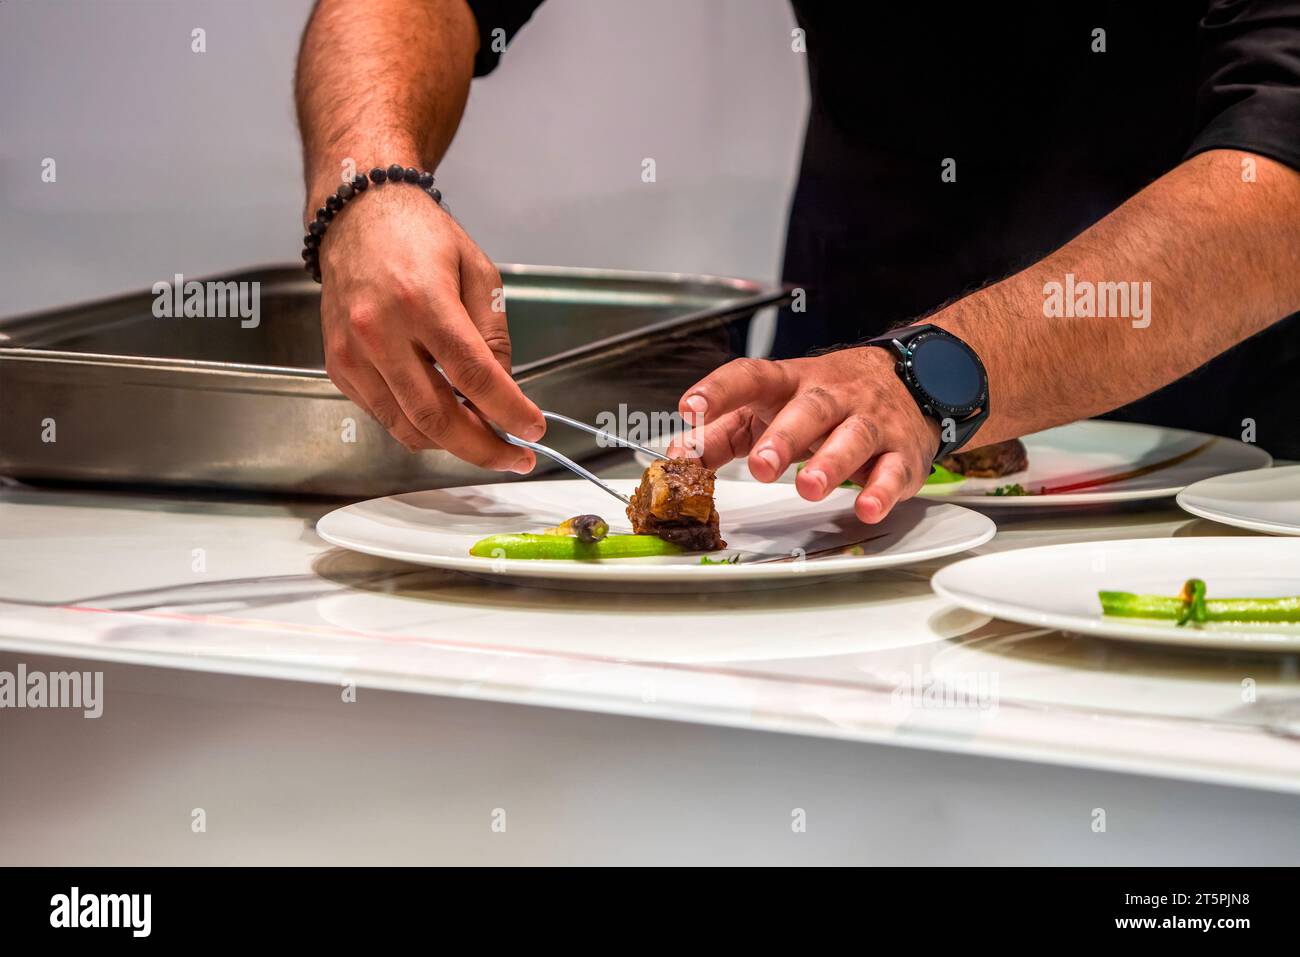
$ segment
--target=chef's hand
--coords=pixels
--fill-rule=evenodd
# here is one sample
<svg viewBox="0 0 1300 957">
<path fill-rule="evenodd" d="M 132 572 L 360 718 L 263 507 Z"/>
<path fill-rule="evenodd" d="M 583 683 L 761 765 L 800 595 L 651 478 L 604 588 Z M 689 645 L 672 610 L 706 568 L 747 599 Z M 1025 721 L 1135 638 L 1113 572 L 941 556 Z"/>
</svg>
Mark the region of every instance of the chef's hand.
<svg viewBox="0 0 1300 957">
<path fill-rule="evenodd" d="M 795 480 L 800 496 L 818 502 L 848 478 L 864 487 L 855 501 L 855 513 L 864 523 L 879 523 L 899 501 L 915 494 L 924 484 L 939 443 L 939 424 L 924 416 L 895 373 L 893 357 L 878 347 L 846 349 L 817 357 L 779 361 L 738 359 L 721 367 L 685 392 L 678 410 L 690 421 L 705 423 L 668 453 L 672 455 L 694 452 L 712 469 L 745 455 L 751 472 L 758 481 L 775 482 L 791 465 L 812 455 Z"/>
<path fill-rule="evenodd" d="M 483 421 L 483 417 L 524 438 L 538 439 L 546 429 L 538 407 L 524 396 L 511 376 L 511 348 L 498 270 L 454 220 L 419 190 L 402 187 L 374 188 L 348 205 L 332 222 L 320 248 L 322 283 L 321 313 L 326 370 L 338 388 L 410 450 L 442 448 L 471 463 L 491 469 L 529 472 L 536 462 L 532 453 L 504 443 Z M 433 366 L 436 358 L 448 378 L 482 415 L 458 401 L 447 381 Z"/>
</svg>

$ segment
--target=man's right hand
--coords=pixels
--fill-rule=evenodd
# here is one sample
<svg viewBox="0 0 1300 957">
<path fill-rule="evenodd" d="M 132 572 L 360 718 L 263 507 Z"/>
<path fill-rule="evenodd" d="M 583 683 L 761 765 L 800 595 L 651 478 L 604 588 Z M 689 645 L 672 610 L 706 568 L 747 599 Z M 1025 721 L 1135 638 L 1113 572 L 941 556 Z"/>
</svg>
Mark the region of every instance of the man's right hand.
<svg viewBox="0 0 1300 957">
<path fill-rule="evenodd" d="M 502 441 L 483 419 L 525 439 L 536 440 L 546 431 L 538 406 L 525 397 L 511 376 L 511 349 L 499 271 L 456 222 L 419 189 L 406 184 L 385 184 L 356 197 L 331 223 L 320 249 L 322 281 L 321 313 L 326 369 L 335 385 L 411 451 L 442 448 L 480 467 L 526 473 L 536 464 L 532 453 Z M 473 404 L 474 409 L 458 401 L 447 379 Z M 447 378 L 433 366 L 436 359 Z"/>
</svg>

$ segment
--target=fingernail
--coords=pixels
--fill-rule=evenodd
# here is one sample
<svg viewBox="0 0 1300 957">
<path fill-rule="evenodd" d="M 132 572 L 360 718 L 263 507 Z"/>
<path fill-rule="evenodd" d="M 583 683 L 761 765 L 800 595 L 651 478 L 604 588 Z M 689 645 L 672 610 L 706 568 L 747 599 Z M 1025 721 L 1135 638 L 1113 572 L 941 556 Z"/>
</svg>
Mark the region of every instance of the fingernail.
<svg viewBox="0 0 1300 957">
<path fill-rule="evenodd" d="M 826 475 L 820 470 L 816 469 L 804 469 L 800 474 L 803 476 L 815 486 L 815 490 L 819 493 L 824 491 L 827 483 Z"/>
<path fill-rule="evenodd" d="M 707 413 L 708 405 L 707 400 L 701 395 L 695 394 L 685 398 L 685 405 L 694 413 L 702 416 Z"/>
<path fill-rule="evenodd" d="M 780 473 L 780 461 L 776 452 L 770 448 L 765 448 L 757 453 L 758 458 L 770 466 L 774 472 Z"/>
<path fill-rule="evenodd" d="M 529 426 L 522 432 L 521 437 L 528 441 L 536 441 L 542 437 L 545 433 L 545 424 L 534 424 Z"/>
<path fill-rule="evenodd" d="M 862 502 L 863 508 L 871 515 L 877 515 L 882 509 L 882 505 L 880 501 L 873 497 L 863 497 Z"/>
<path fill-rule="evenodd" d="M 528 474 L 532 469 L 532 464 L 527 456 L 518 460 L 509 467 L 509 471 L 519 474 Z"/>
</svg>

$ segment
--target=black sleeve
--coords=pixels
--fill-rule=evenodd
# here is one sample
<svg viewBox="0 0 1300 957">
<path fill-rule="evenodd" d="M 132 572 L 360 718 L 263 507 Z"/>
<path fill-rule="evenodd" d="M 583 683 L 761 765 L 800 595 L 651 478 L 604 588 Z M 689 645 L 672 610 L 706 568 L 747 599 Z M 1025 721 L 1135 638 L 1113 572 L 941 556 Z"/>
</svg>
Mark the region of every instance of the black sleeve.
<svg viewBox="0 0 1300 957">
<path fill-rule="evenodd" d="M 540 5 L 543 0 L 466 0 L 478 25 L 479 46 L 475 59 L 473 75 L 477 77 L 486 75 L 496 68 L 500 59 L 501 48 L 513 40 L 514 36 Z M 493 33 L 498 30 L 504 33 Z"/>
<path fill-rule="evenodd" d="M 1212 0 L 1200 25 L 1200 84 L 1197 100 L 1197 132 L 1186 156 L 1217 148 L 1232 148 L 1258 153 L 1300 170 L 1300 0 Z"/>
</svg>

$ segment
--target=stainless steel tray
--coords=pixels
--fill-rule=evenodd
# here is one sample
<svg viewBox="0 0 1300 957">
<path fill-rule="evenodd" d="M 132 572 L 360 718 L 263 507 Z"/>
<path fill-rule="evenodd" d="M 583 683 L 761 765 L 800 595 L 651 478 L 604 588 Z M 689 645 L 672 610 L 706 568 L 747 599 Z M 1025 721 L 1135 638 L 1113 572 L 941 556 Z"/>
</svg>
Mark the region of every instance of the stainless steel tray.
<svg viewBox="0 0 1300 957">
<path fill-rule="evenodd" d="M 203 279 L 207 281 L 260 282 L 260 325 L 244 329 L 238 318 L 155 318 L 151 291 L 0 321 L 0 473 L 20 479 L 227 488 L 318 495 L 363 496 L 503 479 L 440 452 L 409 453 L 333 387 L 324 371 L 319 325 L 319 288 L 296 266 L 280 265 Z M 759 307 L 785 300 L 785 291 L 741 279 L 507 265 L 501 267 L 510 317 L 517 381 L 538 406 L 593 422 L 599 412 L 672 410 L 684 387 L 735 353 L 746 322 Z M 589 436 L 555 427 L 545 441 L 579 460 L 601 452 Z M 355 442 L 343 441 L 346 419 L 355 419 Z"/>
</svg>

